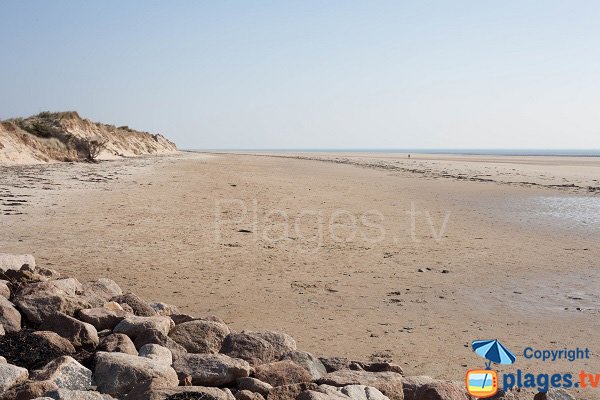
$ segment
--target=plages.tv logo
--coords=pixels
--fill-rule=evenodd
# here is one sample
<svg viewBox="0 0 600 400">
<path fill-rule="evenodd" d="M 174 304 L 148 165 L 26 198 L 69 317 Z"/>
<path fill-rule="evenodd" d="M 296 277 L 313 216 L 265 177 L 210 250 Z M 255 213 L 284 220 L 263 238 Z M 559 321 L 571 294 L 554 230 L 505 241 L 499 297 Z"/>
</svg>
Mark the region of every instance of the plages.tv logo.
<svg viewBox="0 0 600 400">
<path fill-rule="evenodd" d="M 472 342 L 472 349 L 478 355 L 486 359 L 485 365 L 485 369 L 475 369 L 467 371 L 465 379 L 467 392 L 472 396 L 479 398 L 486 398 L 494 396 L 498 391 L 498 373 L 490 368 L 492 363 L 501 364 L 513 364 L 517 357 L 496 339 L 492 340 L 476 340 Z"/>
</svg>

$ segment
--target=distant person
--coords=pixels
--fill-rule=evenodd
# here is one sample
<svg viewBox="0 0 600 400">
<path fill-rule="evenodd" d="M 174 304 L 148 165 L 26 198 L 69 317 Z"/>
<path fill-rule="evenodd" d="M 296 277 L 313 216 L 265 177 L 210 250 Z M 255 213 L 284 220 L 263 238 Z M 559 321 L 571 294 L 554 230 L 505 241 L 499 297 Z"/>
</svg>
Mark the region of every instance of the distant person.
<svg viewBox="0 0 600 400">
<path fill-rule="evenodd" d="M 411 157 L 411 155 L 409 153 L 408 156 L 409 160 Z"/>
</svg>

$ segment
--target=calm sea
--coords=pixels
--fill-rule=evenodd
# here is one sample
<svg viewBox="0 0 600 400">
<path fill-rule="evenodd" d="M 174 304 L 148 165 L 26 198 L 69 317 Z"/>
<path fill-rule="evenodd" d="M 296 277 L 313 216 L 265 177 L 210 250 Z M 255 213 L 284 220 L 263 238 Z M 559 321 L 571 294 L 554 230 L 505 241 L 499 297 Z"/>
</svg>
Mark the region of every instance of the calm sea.
<svg viewBox="0 0 600 400">
<path fill-rule="evenodd" d="M 328 153 L 403 153 L 426 154 L 444 154 L 467 155 L 489 155 L 512 156 L 557 156 L 600 157 L 600 149 L 445 149 L 441 148 L 429 149 L 386 149 L 368 148 L 360 149 L 356 148 L 346 149 L 340 148 L 316 149 L 307 148 L 303 149 L 221 149 L 189 150 L 193 151 L 238 152 L 274 152 L 313 153 L 317 152 Z"/>
</svg>

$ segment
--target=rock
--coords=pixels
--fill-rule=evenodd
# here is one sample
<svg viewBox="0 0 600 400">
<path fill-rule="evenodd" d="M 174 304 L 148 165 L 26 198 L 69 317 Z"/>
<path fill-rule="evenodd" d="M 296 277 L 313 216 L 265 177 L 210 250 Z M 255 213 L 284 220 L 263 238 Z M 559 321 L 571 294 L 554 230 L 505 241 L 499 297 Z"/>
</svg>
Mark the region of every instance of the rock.
<svg viewBox="0 0 600 400">
<path fill-rule="evenodd" d="M 11 292 L 9 287 L 8 285 L 9 281 L 4 280 L 0 280 L 0 296 L 6 298 L 6 299 L 10 299 Z"/>
<path fill-rule="evenodd" d="M 267 398 L 269 400 L 295 400 L 302 392 L 310 390 L 317 390 L 318 386 L 313 383 L 301 383 L 299 384 L 288 385 L 282 386 L 274 387 L 270 392 Z"/>
<path fill-rule="evenodd" d="M 435 382 L 435 379 L 428 376 L 411 376 L 403 378 L 403 384 L 404 400 L 417 400 L 417 393 L 418 389 L 427 384 Z"/>
<path fill-rule="evenodd" d="M 50 381 L 55 383 L 59 389 L 82 390 L 88 390 L 92 388 L 92 371 L 86 368 L 70 356 L 63 356 L 52 361 L 40 370 L 32 371 L 31 378 L 38 381 Z"/>
<path fill-rule="evenodd" d="M 548 390 L 547 395 L 547 400 L 576 400 L 574 396 L 570 394 L 567 390 L 560 388 L 552 388 Z"/>
<path fill-rule="evenodd" d="M 346 370 L 340 370 L 335 372 L 329 373 L 317 381 L 316 383 L 339 387 L 351 385 L 362 385 L 376 388 L 391 400 L 404 400 L 402 379 L 404 378 L 399 374 L 394 372 L 374 372 Z"/>
<path fill-rule="evenodd" d="M 235 358 L 239 358 L 247 361 L 253 365 L 258 365 L 270 362 L 275 360 L 275 351 L 269 342 L 255 335 L 245 332 L 239 333 L 230 333 L 223 342 L 221 352 Z"/>
<path fill-rule="evenodd" d="M 319 359 L 323 364 L 328 372 L 334 372 L 340 370 L 350 369 L 351 362 L 348 358 L 340 357 L 320 357 Z"/>
<path fill-rule="evenodd" d="M 246 377 L 237 379 L 237 384 L 239 389 L 244 390 L 250 390 L 248 391 L 259 393 L 265 397 L 267 397 L 269 393 L 273 388 L 273 386 L 267 383 L 251 377 Z"/>
<path fill-rule="evenodd" d="M 2 275 L 6 278 L 13 283 L 23 284 L 36 283 L 48 281 L 48 278 L 34 272 L 31 272 L 27 270 L 15 270 L 9 269 Z"/>
<path fill-rule="evenodd" d="M 176 325 L 169 335 L 169 337 L 182 346 L 190 353 L 218 353 L 222 346 L 224 340 L 230 333 L 229 328 L 225 325 L 217 322 L 200 320 L 194 320 Z"/>
<path fill-rule="evenodd" d="M 0 295 L 0 323 L 3 327 L 5 332 L 18 332 L 21 328 L 21 315 L 11 302 L 4 297 Z"/>
<path fill-rule="evenodd" d="M 179 382 L 177 375 L 174 369 L 169 366 L 144 357 L 139 357 L 122 353 L 116 353 L 98 352 L 96 355 L 96 364 L 94 376 L 97 385 L 100 392 L 109 394 L 119 398 L 123 397 L 134 388 L 137 383 L 147 380 L 156 379 L 163 385 L 167 387 L 177 386 Z"/>
<path fill-rule="evenodd" d="M 65 389 L 59 389 L 46 393 L 48 397 L 54 400 L 113 400 L 114 398 L 108 395 L 92 391 L 73 390 Z"/>
<path fill-rule="evenodd" d="M 0 353 L 12 364 L 31 370 L 41 368 L 54 359 L 67 354 L 52 343 L 47 341 L 40 336 L 38 336 L 26 329 L 24 329 L 18 332 L 8 333 L 0 339 Z"/>
<path fill-rule="evenodd" d="M 366 371 L 371 372 L 395 372 L 402 375 L 403 374 L 403 370 L 401 366 L 397 364 L 386 362 L 371 362 L 373 363 L 362 364 L 362 368 Z"/>
<path fill-rule="evenodd" d="M 52 382 L 48 381 L 29 381 L 6 392 L 0 395 L 0 400 L 28 400 L 38 398 L 42 396 L 45 396 L 47 392 L 57 389 L 56 385 Z"/>
<path fill-rule="evenodd" d="M 6 391 L 11 388 L 24 382 L 27 380 L 29 375 L 27 369 L 23 368 L 11 364 L 5 363 L 7 364 L 0 364 L 0 393 Z"/>
<path fill-rule="evenodd" d="M 188 314 L 171 314 L 173 315 L 169 315 L 176 325 L 187 322 L 196 320 L 201 318 L 197 318 Z"/>
<path fill-rule="evenodd" d="M 250 365 L 246 361 L 234 358 L 221 354 L 186 354 L 176 360 L 173 364 L 173 368 L 179 373 L 185 376 L 191 376 L 193 385 L 208 386 L 217 386 L 226 385 L 235 382 L 236 379 L 249 376 L 251 369 Z"/>
<path fill-rule="evenodd" d="M 381 393 L 377 388 L 361 385 L 350 385 L 340 388 L 330 388 L 337 391 L 353 400 L 389 400 L 389 398 Z M 323 385 L 318 387 L 321 392 L 322 391 L 327 392 Z"/>
<path fill-rule="evenodd" d="M 90 307 L 89 303 L 78 295 L 64 290 L 69 288 L 68 284 L 57 285 L 51 281 L 28 284 L 14 298 L 15 306 L 32 322 L 39 325 L 52 315 L 58 312 L 71 316 L 75 315 L 78 310 Z"/>
<path fill-rule="evenodd" d="M 37 269 L 36 267 L 36 272 L 40 275 L 46 277 L 50 279 L 57 279 L 60 277 L 60 273 L 53 269 L 48 268 L 38 267 Z"/>
<path fill-rule="evenodd" d="M 113 297 L 111 300 L 116 302 L 120 304 L 126 304 L 130 306 L 133 311 L 134 315 L 139 316 L 143 316 L 148 317 L 157 315 L 153 308 L 144 302 L 136 295 L 132 293 L 128 293 L 123 295 Z"/>
<path fill-rule="evenodd" d="M 239 390 L 235 395 L 235 399 L 238 400 L 265 400 L 265 398 L 259 393 L 254 392 L 247 390 Z"/>
<path fill-rule="evenodd" d="M 0 356 L 0 364 L 6 364 L 7 362 L 6 358 L 2 356 Z"/>
<path fill-rule="evenodd" d="M 291 336 L 287 334 L 274 331 L 257 331 L 255 332 L 247 332 L 247 333 L 258 337 L 268 342 L 272 347 L 274 351 L 274 357 L 277 359 L 288 353 L 297 349 L 295 340 Z"/>
<path fill-rule="evenodd" d="M 124 311 L 123 307 L 116 302 L 110 301 L 105 303 L 104 302 L 103 308 L 113 311 Z"/>
<path fill-rule="evenodd" d="M 181 356 L 188 352 L 180 345 L 174 341 L 168 336 L 161 332 L 152 330 L 147 330 L 142 333 L 136 337 L 135 342 L 135 347 L 139 349 L 146 344 L 157 344 L 167 348 L 171 351 L 174 360 Z"/>
<path fill-rule="evenodd" d="M 122 291 L 117 283 L 110 279 L 105 278 L 101 278 L 94 281 L 85 283 L 83 287 L 84 296 L 88 299 L 89 303 L 94 307 L 101 307 L 113 298 L 122 295 Z"/>
<path fill-rule="evenodd" d="M 463 383 L 452 382 L 450 381 L 433 380 L 416 387 L 413 399 L 416 400 L 468 400 L 471 398 L 467 394 Z"/>
<path fill-rule="evenodd" d="M 311 375 L 312 381 L 320 378 L 328 372 L 325 367 L 321 361 L 310 353 L 298 350 L 287 353 L 280 359 L 285 360 L 291 360 L 296 364 L 304 368 Z"/>
<path fill-rule="evenodd" d="M 90 324 L 78 320 L 72 317 L 62 313 L 58 313 L 48 317 L 42 325 L 42 329 L 54 331 L 61 336 L 69 340 L 75 347 L 94 348 L 99 344 L 99 338 L 96 329 Z"/>
<path fill-rule="evenodd" d="M 198 386 L 176 387 L 163 387 L 159 381 L 152 380 L 139 383 L 135 387 L 127 396 L 127 400 L 162 400 L 178 398 L 184 400 L 184 399 L 221 400 L 233 400 L 235 399 L 228 389 L 223 390 L 216 388 Z"/>
<path fill-rule="evenodd" d="M 158 331 L 166 335 L 168 335 L 171 329 L 175 326 L 173 322 L 169 317 L 161 316 L 143 317 L 145 316 L 129 316 L 114 327 L 113 332 L 118 333 L 123 333 L 134 339 L 139 335 L 145 331 L 151 330 Z"/>
<path fill-rule="evenodd" d="M 313 381 L 311 375 L 302 367 L 289 360 L 285 360 L 257 366 L 254 373 L 254 377 L 273 386 L 281 386 Z"/>
<path fill-rule="evenodd" d="M 139 356 L 148 358 L 156 362 L 165 364 L 170 366 L 173 362 L 173 359 L 171 351 L 165 347 L 161 346 L 157 344 L 146 344 L 140 348 L 139 352 Z"/>
<path fill-rule="evenodd" d="M 30 254 L 20 255 L 4 253 L 0 253 L 0 270 L 4 272 L 8 270 L 20 270 L 23 265 L 27 264 L 31 267 L 35 268 L 35 258 Z"/>
<path fill-rule="evenodd" d="M 175 314 L 179 314 L 179 310 L 178 310 L 177 306 L 172 305 L 160 302 L 153 302 L 148 305 L 155 311 L 156 315 L 167 316 L 169 316 Z"/>
<path fill-rule="evenodd" d="M 0 337 L 4 336 L 6 333 L 2 324 L 0 324 Z"/>
<path fill-rule="evenodd" d="M 76 351 L 74 347 L 69 340 L 64 338 L 56 333 L 51 331 L 38 331 L 31 333 L 35 336 L 38 337 L 40 341 L 59 350 L 61 352 L 67 354 L 72 354 Z"/>
<path fill-rule="evenodd" d="M 73 278 L 61 278 L 63 279 L 52 280 L 48 281 L 44 286 L 53 287 L 62 290 L 67 293 L 74 296 L 79 295 L 83 293 L 83 286 L 77 279 Z"/>
<path fill-rule="evenodd" d="M 113 310 L 103 307 L 98 307 L 100 308 L 84 309 L 79 311 L 78 315 L 79 319 L 92 325 L 99 331 L 106 329 L 112 330 L 118 323 L 125 319 L 128 315 L 124 310 Z"/>
<path fill-rule="evenodd" d="M 134 344 L 128 336 L 124 334 L 116 333 L 115 334 L 111 334 L 103 338 L 97 348 L 98 351 L 109 352 L 119 352 L 123 353 L 137 356 L 138 352 Z"/>
</svg>

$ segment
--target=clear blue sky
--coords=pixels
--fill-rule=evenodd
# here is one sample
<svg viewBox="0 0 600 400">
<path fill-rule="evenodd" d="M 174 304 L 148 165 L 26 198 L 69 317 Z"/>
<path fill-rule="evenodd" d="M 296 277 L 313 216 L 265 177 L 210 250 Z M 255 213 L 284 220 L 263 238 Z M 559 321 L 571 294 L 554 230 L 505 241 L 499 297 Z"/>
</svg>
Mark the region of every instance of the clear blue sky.
<svg viewBox="0 0 600 400">
<path fill-rule="evenodd" d="M 44 110 L 76 110 L 91 119 L 165 134 L 186 148 L 600 148 L 600 1 L 347 1 L 59 1 L 3 0 L 0 6 L 0 80 L 0 118 L 29 115 Z"/>
</svg>

